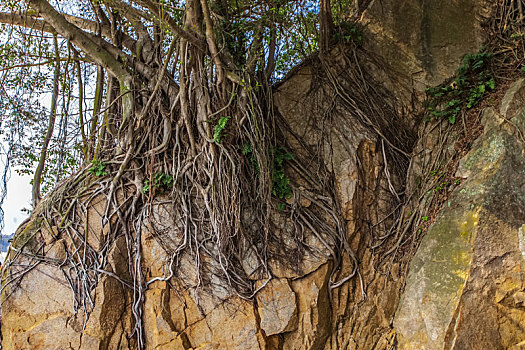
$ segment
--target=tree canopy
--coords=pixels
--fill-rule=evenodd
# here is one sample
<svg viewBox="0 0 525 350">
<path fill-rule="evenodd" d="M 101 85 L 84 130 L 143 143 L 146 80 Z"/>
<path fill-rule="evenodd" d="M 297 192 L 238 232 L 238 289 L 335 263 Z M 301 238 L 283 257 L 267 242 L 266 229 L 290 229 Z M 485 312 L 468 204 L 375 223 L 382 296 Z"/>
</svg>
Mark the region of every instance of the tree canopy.
<svg viewBox="0 0 525 350">
<path fill-rule="evenodd" d="M 242 83 L 243 75 L 249 75 L 253 80 L 273 82 L 284 76 L 289 69 L 318 49 L 319 27 L 319 4 L 312 1 L 214 1 L 210 3 L 166 1 L 84 1 L 50 2 L 44 1 L 12 2 L 6 1 L 1 4 L 0 21 L 4 23 L 1 48 L 2 100 L 2 121 L 9 143 L 15 146 L 13 158 L 14 164 L 22 166 L 22 172 L 32 173 L 40 158 L 45 158 L 42 174 L 45 192 L 84 162 L 89 163 L 102 148 L 100 141 L 115 133 L 114 126 L 119 120 L 111 117 L 120 106 L 112 106 L 112 114 L 103 107 L 112 105 L 107 97 L 117 98 L 119 88 L 133 90 L 129 95 L 128 107 L 138 111 L 143 107 L 133 95 L 140 88 L 139 94 L 147 95 L 147 90 L 155 90 L 156 81 L 162 81 L 156 90 L 175 98 L 178 92 L 183 61 L 181 49 L 185 51 L 185 72 L 197 69 L 189 66 L 198 63 L 209 81 L 215 86 L 212 98 L 219 97 L 226 101 L 228 85 Z M 115 103 L 121 105 L 128 99 L 125 94 Z M 40 136 L 50 130 L 48 141 Z M 38 149 L 48 149 L 47 154 L 38 153 Z M 347 5 L 339 4 L 339 12 Z M 48 128 L 57 122 L 55 129 Z"/>
</svg>

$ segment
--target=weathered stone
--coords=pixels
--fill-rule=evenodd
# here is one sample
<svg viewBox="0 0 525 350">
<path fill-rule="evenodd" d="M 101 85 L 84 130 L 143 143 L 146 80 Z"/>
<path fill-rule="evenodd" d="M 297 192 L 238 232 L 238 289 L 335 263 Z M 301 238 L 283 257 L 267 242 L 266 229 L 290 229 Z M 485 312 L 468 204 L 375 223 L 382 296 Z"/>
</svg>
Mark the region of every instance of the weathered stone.
<svg viewBox="0 0 525 350">
<path fill-rule="evenodd" d="M 525 165 L 523 150 L 525 140 L 520 139 L 520 130 L 525 124 L 522 96 L 525 86 L 524 80 L 519 80 L 511 86 L 503 100 L 499 116 L 492 107 L 485 109 L 483 117 L 484 133 L 474 144 L 471 151 L 461 160 L 457 174 L 466 178 L 454 192 L 447 207 L 441 212 L 429 230 L 411 264 L 405 291 L 394 321 L 401 349 L 468 349 L 487 348 L 494 349 L 516 347 L 525 337 L 525 331 L 522 326 L 525 321 L 525 311 L 522 306 L 525 301 L 523 277 L 524 269 L 522 228 L 525 221 L 525 186 L 521 186 Z"/>
<path fill-rule="evenodd" d="M 525 340 L 519 343 L 515 344 L 512 346 L 507 349 L 509 350 L 521 350 L 525 349 Z"/>
<path fill-rule="evenodd" d="M 39 278 L 33 278 L 29 273 L 21 282 L 20 288 L 14 289 L 11 297 L 5 300 L 2 306 L 2 347 L 6 349 L 63 349 L 63 339 L 67 339 L 73 348 L 80 349 L 81 341 L 81 334 L 68 322 L 73 316 L 72 304 L 73 296 L 71 291 L 56 269 L 41 264 L 33 270 L 33 274 L 38 274 Z"/>
<path fill-rule="evenodd" d="M 322 349 L 330 332 L 330 323 L 331 313 L 328 292 L 328 277 L 330 273 L 330 268 L 329 264 L 325 264 L 317 270 L 304 278 L 292 282 L 292 288 L 297 297 L 298 319 L 297 331 L 283 334 L 284 340 L 284 344 L 283 349 Z"/>
<path fill-rule="evenodd" d="M 410 266 L 410 273 L 406 283 L 405 292 L 395 319 L 394 325 L 399 335 L 400 347 L 409 349 L 438 348 L 442 346 L 444 337 L 459 301 L 460 296 L 469 272 L 470 264 L 472 260 L 472 248 L 475 237 L 475 229 L 478 223 L 478 215 L 476 210 L 464 209 L 458 206 L 453 206 L 442 214 L 428 231 Z"/>
<path fill-rule="evenodd" d="M 383 80 L 393 93 L 406 99 L 413 89 L 423 91 L 425 87 L 438 85 L 454 74 L 465 54 L 478 52 L 483 43 L 484 33 L 482 26 L 489 14 L 490 5 L 484 1 L 469 0 L 463 1 L 417 0 L 401 1 L 371 1 L 362 16 L 367 30 L 367 38 L 364 42 L 367 49 L 381 56 L 388 67 Z"/>
<path fill-rule="evenodd" d="M 258 312 L 260 317 L 260 326 L 267 336 L 286 332 L 293 331 L 297 328 L 297 316 L 296 295 L 290 287 L 288 280 L 284 279 L 272 279 L 257 295 Z"/>
</svg>

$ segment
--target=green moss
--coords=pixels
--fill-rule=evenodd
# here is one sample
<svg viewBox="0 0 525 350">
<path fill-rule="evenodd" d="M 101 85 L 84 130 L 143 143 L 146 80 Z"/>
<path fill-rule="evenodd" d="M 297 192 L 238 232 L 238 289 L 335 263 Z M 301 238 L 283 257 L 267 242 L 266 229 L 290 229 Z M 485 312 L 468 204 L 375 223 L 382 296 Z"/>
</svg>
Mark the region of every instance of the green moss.
<svg viewBox="0 0 525 350">
<path fill-rule="evenodd" d="M 440 218 L 430 229 L 427 235 L 435 240 L 436 245 L 430 254 L 431 262 L 427 262 L 425 268 L 429 279 L 433 288 L 433 294 L 444 295 L 455 294 L 464 283 L 468 275 L 470 263 L 472 258 L 472 249 L 474 234 L 474 229 L 477 224 L 477 213 L 474 211 L 469 211 L 464 213 L 461 217 L 455 218 L 450 212 Z"/>
<path fill-rule="evenodd" d="M 12 246 L 17 249 L 20 249 L 24 247 L 30 251 L 36 251 L 38 243 L 35 237 L 36 233 L 39 231 L 42 226 L 43 222 L 43 218 L 37 218 L 28 223 L 26 227 L 21 231 L 16 233 L 14 237 L 13 236 Z"/>
<path fill-rule="evenodd" d="M 487 141 L 486 147 L 482 147 L 477 149 L 469 154 L 467 159 L 465 163 L 465 167 L 470 170 L 483 169 L 488 166 L 493 166 L 501 157 L 505 151 L 505 147 L 503 139 L 500 137 L 494 137 Z"/>
</svg>

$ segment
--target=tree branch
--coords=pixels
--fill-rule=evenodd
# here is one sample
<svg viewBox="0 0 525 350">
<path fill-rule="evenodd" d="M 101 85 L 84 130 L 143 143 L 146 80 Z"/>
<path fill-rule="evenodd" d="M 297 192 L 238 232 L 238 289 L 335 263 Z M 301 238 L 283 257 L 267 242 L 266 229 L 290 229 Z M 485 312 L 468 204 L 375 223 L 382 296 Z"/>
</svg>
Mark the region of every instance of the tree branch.
<svg viewBox="0 0 525 350">
<path fill-rule="evenodd" d="M 160 13 L 158 5 L 154 4 L 151 0 L 136 0 L 139 4 L 149 9 L 158 20 L 164 20 L 168 25 L 173 32 L 203 51 L 205 51 L 205 42 L 191 33 L 186 31 L 179 26 L 172 17 L 165 13 Z M 151 17 L 147 19 L 153 20 L 155 18 Z"/>
<path fill-rule="evenodd" d="M 67 21 L 65 17 L 54 9 L 46 0 L 31 0 L 29 3 L 32 8 L 38 11 L 46 22 L 56 30 L 56 32 L 73 43 L 93 59 L 97 63 L 104 67 L 122 82 L 127 79 L 131 79 L 130 74 L 123 68 L 121 63 L 117 60 L 105 49 L 96 44 L 91 39 L 88 34 L 75 25 Z"/>
<path fill-rule="evenodd" d="M 319 8 L 320 26 L 320 32 L 319 47 L 322 52 L 327 52 L 329 48 L 333 33 L 333 21 L 331 9 L 331 0 L 320 0 Z"/>
<path fill-rule="evenodd" d="M 27 28 L 37 29 L 46 32 L 51 33 L 55 32 L 54 28 L 48 24 L 43 20 L 28 14 L 21 15 L 21 14 L 12 13 L 0 12 L 0 23 L 10 24 Z"/>
<path fill-rule="evenodd" d="M 54 33 L 56 32 L 55 28 L 40 17 L 29 13 L 23 14 L 0 12 L 0 23 L 9 24 L 27 28 L 36 29 L 49 33 Z M 99 28 L 103 37 L 107 38 L 111 38 L 111 30 L 109 26 L 97 23 L 97 22 L 69 15 L 64 15 L 64 18 L 70 23 L 82 29 L 95 33 L 97 33 Z M 133 51 L 137 44 L 136 40 L 128 35 L 122 34 L 122 42 L 124 46 Z"/>
</svg>

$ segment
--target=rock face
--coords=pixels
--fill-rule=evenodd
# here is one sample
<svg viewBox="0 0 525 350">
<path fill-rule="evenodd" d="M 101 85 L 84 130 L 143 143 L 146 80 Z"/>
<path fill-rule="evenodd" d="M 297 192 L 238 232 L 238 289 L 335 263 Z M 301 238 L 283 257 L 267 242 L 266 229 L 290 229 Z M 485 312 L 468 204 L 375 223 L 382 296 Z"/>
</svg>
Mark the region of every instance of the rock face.
<svg viewBox="0 0 525 350">
<path fill-rule="evenodd" d="M 362 14 L 363 21 L 371 38 L 366 41 L 367 49 L 378 54 L 387 66 L 392 81 L 385 80 L 392 92 L 396 94 L 411 93 L 413 88 L 422 92 L 426 87 L 440 84 L 453 75 L 460 63 L 462 57 L 466 54 L 478 52 L 483 43 L 483 31 L 482 26 L 490 12 L 490 5 L 484 1 L 468 0 L 460 1 L 422 0 L 409 0 L 405 1 L 371 1 Z"/>
<path fill-rule="evenodd" d="M 130 317 L 129 298 L 125 289 L 120 282 L 113 278 L 105 278 L 97 285 L 93 294 L 97 297 L 91 300 L 95 306 L 88 320 L 82 312 L 74 313 L 75 296 L 61 269 L 44 263 L 36 265 L 28 258 L 22 258 L 19 262 L 21 272 L 27 272 L 27 277 L 21 278 L 19 286 L 10 284 L 4 286 L 5 290 L 2 296 L 2 348 L 9 349 L 92 349 L 96 348 L 107 349 L 133 348 L 133 341 L 126 336 L 130 331 Z M 64 261 L 68 241 L 64 239 L 53 240 L 54 230 L 44 229 L 37 231 L 40 222 L 35 220 L 19 228 L 12 244 L 12 255 L 31 244 L 40 246 L 47 258 L 59 262 Z M 126 251 L 124 239 L 119 239 L 108 255 L 109 272 L 127 280 L 127 257 L 121 253 Z M 100 216 L 96 214 L 102 212 L 102 200 L 93 200 L 90 210 L 90 223 L 93 230 L 92 240 L 98 238 L 97 223 Z M 6 280 L 10 280 L 9 275 L 5 275 Z M 5 274 L 14 273 L 10 271 Z"/>
<path fill-rule="evenodd" d="M 246 301 L 220 284 L 213 261 L 204 261 L 212 271 L 203 290 L 194 259 L 183 258 L 176 262 L 178 275 L 166 278 L 172 252 L 166 248 L 181 243 L 175 223 L 167 220 L 170 208 L 160 201 L 152 204 L 152 218 L 158 221 L 161 235 L 145 226 L 139 238 L 146 282 L 142 300 L 143 339 L 146 349 L 310 349 L 314 350 L 402 348 L 409 349 L 480 349 L 519 348 L 525 340 L 525 286 L 523 279 L 525 260 L 525 159 L 524 150 L 525 111 L 525 82 L 519 80 L 509 89 L 500 108 L 484 110 L 485 131 L 461 163 L 457 175 L 465 178 L 427 233 L 409 267 L 410 252 L 399 252 L 399 245 L 406 236 L 392 237 L 387 233 L 397 223 L 391 214 L 401 205 L 395 200 L 407 173 L 390 171 L 384 144 L 366 120 L 357 118 L 355 111 L 335 103 L 336 92 L 350 94 L 383 92 L 406 102 L 407 92 L 442 81 L 453 73 L 464 54 L 477 51 L 482 41 L 480 22 L 487 6 L 480 1 L 371 1 L 362 15 L 373 38 L 367 42 L 365 64 L 390 93 L 375 85 L 359 86 L 344 83 L 336 88 L 316 74 L 320 67 L 310 63 L 302 66 L 275 90 L 275 106 L 288 127 L 282 131 L 290 149 L 307 164 L 327 167 L 341 213 L 343 230 L 360 266 L 359 273 L 348 279 L 355 272 L 351 257 L 347 253 L 336 270 L 326 242 L 326 232 L 311 232 L 299 243 L 307 247 L 302 256 L 268 262 L 273 276 L 260 274 L 253 258 L 255 247 L 248 247 L 240 264 L 259 292 Z M 5 286 L 2 309 L 2 345 L 4 349 L 136 349 L 131 315 L 139 310 L 133 302 L 126 246 L 127 242 L 122 237 L 109 254 L 107 272 L 86 300 L 94 304 L 90 318 L 85 317 L 82 304 L 76 314 L 71 306 L 77 301 L 62 270 L 42 263 L 35 267 L 21 264 L 26 273 L 19 286 Z M 53 240 L 54 230 L 35 220 L 19 230 L 17 246 L 45 252 L 46 257 L 60 262 L 71 247 L 67 239 Z M 298 186 L 290 205 L 308 207 L 320 200 L 305 177 L 297 169 L 289 173 Z M 106 233 L 99 224 L 105 203 L 92 202 L 88 223 L 90 244 L 99 249 Z M 288 251 L 298 246 L 291 218 L 276 212 L 275 221 L 282 229 L 275 233 Z M 330 68 L 337 77 L 347 74 L 351 66 L 336 50 Z M 401 118 L 389 121 L 380 131 L 396 133 L 395 125 L 414 124 Z M 390 68 L 382 69 L 369 56 L 388 62 Z M 365 117 L 375 117 L 370 111 L 363 109 Z M 385 98 L 386 109 L 395 109 Z M 407 267 L 410 271 L 403 291 Z"/>
<path fill-rule="evenodd" d="M 483 111 L 484 134 L 474 143 L 471 151 L 460 162 L 457 175 L 465 178 L 427 233 L 411 264 L 404 294 L 394 320 L 394 324 L 401 349 L 498 349 L 519 348 L 525 338 L 524 279 L 524 257 L 525 189 L 523 177 L 525 170 L 525 140 L 523 133 L 525 122 L 525 83 L 523 79 L 512 84 L 498 109 L 491 107 Z"/>
<path fill-rule="evenodd" d="M 291 288 L 288 280 L 284 279 L 272 279 L 261 291 L 256 297 L 261 328 L 267 336 L 293 331 L 297 328 L 297 314 L 296 295 Z"/>
</svg>

